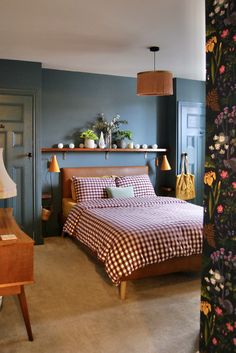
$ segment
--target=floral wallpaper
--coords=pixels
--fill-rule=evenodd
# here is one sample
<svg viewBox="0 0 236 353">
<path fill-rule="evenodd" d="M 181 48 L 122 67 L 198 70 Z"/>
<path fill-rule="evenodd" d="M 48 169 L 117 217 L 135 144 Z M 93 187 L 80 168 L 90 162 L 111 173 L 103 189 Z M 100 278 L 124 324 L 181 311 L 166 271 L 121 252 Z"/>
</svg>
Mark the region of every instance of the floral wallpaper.
<svg viewBox="0 0 236 353">
<path fill-rule="evenodd" d="M 200 353 L 228 353 L 236 352 L 236 310 L 235 306 L 236 300 L 236 173 L 236 54 L 236 0 L 206 0 L 206 60 L 207 64 L 206 73 L 206 121 L 207 125 L 206 148 L 206 156 L 204 182 L 205 186 L 204 201 L 204 243 L 201 300 L 201 308 Z"/>
</svg>

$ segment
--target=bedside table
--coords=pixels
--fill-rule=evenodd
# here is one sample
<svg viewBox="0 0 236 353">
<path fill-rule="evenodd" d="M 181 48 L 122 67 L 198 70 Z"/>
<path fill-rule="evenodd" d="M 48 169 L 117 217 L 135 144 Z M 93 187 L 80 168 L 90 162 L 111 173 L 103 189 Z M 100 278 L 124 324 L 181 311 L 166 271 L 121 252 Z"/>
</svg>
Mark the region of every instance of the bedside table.
<svg viewBox="0 0 236 353">
<path fill-rule="evenodd" d="M 160 189 L 160 196 L 175 197 L 175 190 L 173 188 L 166 186 L 161 186 Z"/>
<path fill-rule="evenodd" d="M 17 224 L 12 214 L 12 208 L 0 208 L 0 296 L 17 295 L 19 300 L 21 309 L 25 324 L 29 340 L 32 341 L 33 337 L 31 327 L 26 298 L 24 289 L 24 285 L 33 283 L 33 249 L 34 241 L 21 230 Z M 8 235 L 11 234 L 15 235 L 17 239 L 6 240 L 2 240 L 1 235 Z"/>
</svg>

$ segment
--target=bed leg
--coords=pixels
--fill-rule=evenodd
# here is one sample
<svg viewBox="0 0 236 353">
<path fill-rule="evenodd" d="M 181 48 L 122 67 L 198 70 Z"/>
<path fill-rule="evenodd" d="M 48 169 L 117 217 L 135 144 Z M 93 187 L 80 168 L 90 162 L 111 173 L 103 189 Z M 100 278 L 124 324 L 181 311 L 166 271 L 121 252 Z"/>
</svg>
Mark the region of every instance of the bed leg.
<svg viewBox="0 0 236 353">
<path fill-rule="evenodd" d="M 125 281 L 121 281 L 119 289 L 120 291 L 120 299 L 123 300 L 126 298 L 126 290 L 127 282 Z"/>
</svg>

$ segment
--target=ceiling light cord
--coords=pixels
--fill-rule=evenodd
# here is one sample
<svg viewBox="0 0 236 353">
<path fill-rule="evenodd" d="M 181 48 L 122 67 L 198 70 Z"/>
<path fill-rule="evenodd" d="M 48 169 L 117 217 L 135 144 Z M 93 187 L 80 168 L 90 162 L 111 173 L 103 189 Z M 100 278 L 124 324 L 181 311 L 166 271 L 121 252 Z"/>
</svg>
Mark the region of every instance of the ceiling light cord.
<svg viewBox="0 0 236 353">
<path fill-rule="evenodd" d="M 150 49 L 150 51 L 154 53 L 154 71 L 156 71 L 156 52 L 159 51 L 159 47 L 155 46 L 152 46 L 148 49 Z"/>
</svg>

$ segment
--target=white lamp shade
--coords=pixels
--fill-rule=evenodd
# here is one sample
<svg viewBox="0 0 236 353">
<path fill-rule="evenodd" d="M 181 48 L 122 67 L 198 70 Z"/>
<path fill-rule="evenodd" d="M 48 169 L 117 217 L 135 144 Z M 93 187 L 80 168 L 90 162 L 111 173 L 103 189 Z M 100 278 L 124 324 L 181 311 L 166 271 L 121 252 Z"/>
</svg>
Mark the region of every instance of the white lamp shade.
<svg viewBox="0 0 236 353">
<path fill-rule="evenodd" d="M 13 197 L 17 195 L 16 185 L 10 177 L 7 172 L 4 165 L 3 156 L 3 148 L 0 148 L 0 199 L 4 199 Z"/>
</svg>

